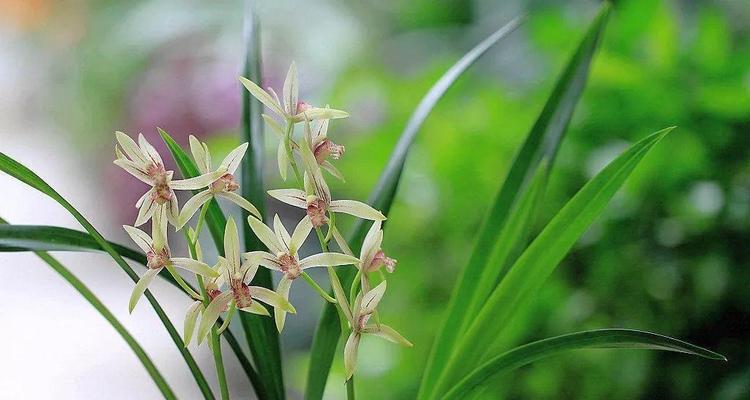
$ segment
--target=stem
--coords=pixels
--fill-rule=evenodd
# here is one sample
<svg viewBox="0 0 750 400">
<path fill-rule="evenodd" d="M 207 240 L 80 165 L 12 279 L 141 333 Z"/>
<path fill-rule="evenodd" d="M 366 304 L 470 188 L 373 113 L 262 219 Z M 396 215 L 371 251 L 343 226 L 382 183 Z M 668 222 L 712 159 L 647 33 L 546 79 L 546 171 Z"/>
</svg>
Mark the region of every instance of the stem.
<svg viewBox="0 0 750 400">
<path fill-rule="evenodd" d="M 354 278 L 351 285 L 350 290 L 349 297 L 351 306 L 349 307 L 353 307 L 354 300 L 356 296 L 356 292 L 359 286 L 361 271 L 361 269 L 358 269 L 357 273 Z"/>
<path fill-rule="evenodd" d="M 219 377 L 219 382 L 221 397 L 222 400 L 229 400 L 229 392 L 227 384 L 220 345 L 219 338 L 216 327 L 214 326 L 211 331 L 211 338 L 212 348 L 217 374 L 218 379 Z"/>
<path fill-rule="evenodd" d="M 301 276 L 304 278 L 307 283 L 317 291 L 319 295 L 329 302 L 333 303 L 337 303 L 337 300 L 332 297 L 313 280 L 306 272 L 302 272 Z"/>
<path fill-rule="evenodd" d="M 208 208 L 208 202 L 201 207 L 201 211 L 199 215 L 199 218 L 197 222 L 195 231 L 196 233 L 193 243 L 194 246 L 197 241 L 198 241 L 198 238 L 203 225 Z"/>
<path fill-rule="evenodd" d="M 324 241 L 328 244 L 333 237 L 333 232 L 335 228 L 335 213 L 328 211 L 329 219 L 328 230 Z"/>
<path fill-rule="evenodd" d="M 219 385 L 222 400 L 229 400 L 229 393 L 219 339 L 215 324 L 210 331 L 210 341 Z M 189 251 L 192 258 L 197 260 L 196 249 L 196 245 L 206 213 L 207 205 L 201 206 L 201 212 L 196 227 L 195 237 L 191 239 L 186 231 L 185 234 L 187 238 Z M 203 301 L 204 307 L 208 307 L 210 301 L 206 293 L 205 285 L 202 276 L 196 274 L 196 277 Z"/>
<path fill-rule="evenodd" d="M 297 183 L 301 190 L 306 191 L 303 179 L 298 167 L 292 151 L 291 142 L 291 137 L 293 130 L 293 121 L 287 121 L 285 136 L 285 145 L 289 161 L 297 180 Z M 333 213 L 329 213 L 329 227 L 328 234 L 324 235 L 320 227 L 314 227 L 323 253 L 329 251 L 328 243 L 332 236 L 332 233 L 335 226 L 335 218 Z M 342 333 L 349 331 L 348 321 L 343 311 L 343 306 L 348 303 L 347 298 L 341 299 L 336 298 L 334 302 L 336 306 Z M 328 275 L 333 286 L 334 279 L 340 287 L 341 284 L 337 274 L 332 266 L 327 266 Z M 347 398 L 350 400 L 354 399 L 353 375 L 347 382 Z M 303 277 L 317 289 L 319 287 L 307 274 L 303 273 Z M 326 301 L 329 297 L 321 288 L 319 293 L 325 294 Z"/>
<path fill-rule="evenodd" d="M 347 298 L 340 299 L 336 298 L 337 299 L 336 308 L 339 319 L 341 332 L 347 332 L 349 329 L 349 321 L 343 311 L 342 304 L 347 304 Z M 340 282 L 336 273 L 332 266 L 326 266 L 327 270 L 332 287 L 335 284 L 332 282 L 337 282 L 340 286 Z"/>
<path fill-rule="evenodd" d="M 347 399 L 350 400 L 355 400 L 354 375 L 346 382 L 347 392 Z"/>
<path fill-rule="evenodd" d="M 318 227 L 316 227 L 315 230 L 319 240 L 321 247 L 321 248 L 324 252 L 328 252 L 329 251 L 327 242 L 326 241 L 321 229 Z"/>
<path fill-rule="evenodd" d="M 187 284 L 181 276 L 175 269 L 173 265 L 165 265 L 168 271 L 175 279 L 178 284 L 182 288 L 192 297 L 197 300 L 201 300 L 203 299 L 201 295 L 195 292 L 195 290 Z"/>
</svg>

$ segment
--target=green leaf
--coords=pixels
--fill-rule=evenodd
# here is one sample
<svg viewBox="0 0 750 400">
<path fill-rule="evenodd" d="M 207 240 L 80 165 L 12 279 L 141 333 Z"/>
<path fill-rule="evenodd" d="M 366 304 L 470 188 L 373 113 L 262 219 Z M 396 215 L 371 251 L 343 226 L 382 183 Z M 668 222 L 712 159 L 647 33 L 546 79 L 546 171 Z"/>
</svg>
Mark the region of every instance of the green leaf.
<svg viewBox="0 0 750 400">
<path fill-rule="evenodd" d="M 589 349 L 645 349 L 669 351 L 693 355 L 709 359 L 727 361 L 724 356 L 698 346 L 676 339 L 658 334 L 643 331 L 627 329 L 601 329 L 572 333 L 545 339 L 527 344 L 516 348 L 492 358 L 470 373 L 441 398 L 446 399 L 468 398 L 473 391 L 482 387 L 489 382 L 496 376 L 504 372 L 510 371 L 544 358 L 549 357 L 568 350 Z"/>
<path fill-rule="evenodd" d="M 281 368 L 280 356 L 274 350 L 278 345 L 278 338 L 273 319 L 242 312 L 238 315 L 243 326 L 247 342 L 254 360 L 263 360 L 255 363 L 261 382 L 250 380 L 259 398 L 278 398 L 278 389 L 273 389 L 278 386 L 276 371 Z M 195 177 L 199 175 L 199 171 L 194 162 L 180 146 L 163 129 L 157 129 L 173 157 L 184 179 Z M 205 220 L 219 254 L 223 255 L 224 250 L 223 237 L 226 219 L 216 200 L 212 199 L 207 205 L 208 209 Z M 269 284 L 265 287 L 271 288 L 270 281 L 270 271 L 262 267 L 257 273 L 253 285 Z M 258 276 L 267 276 L 267 281 L 263 280 Z M 269 334 L 267 326 L 273 331 L 273 335 Z"/>
<path fill-rule="evenodd" d="M 0 169 L 8 174 L 47 195 L 57 202 L 72 215 L 101 247 L 105 251 L 111 256 L 120 267 L 130 278 L 135 283 L 139 280 L 138 276 L 122 257 L 80 212 L 48 184 L 32 171 L 26 167 L 0 151 Z M 150 291 L 146 290 L 144 295 L 152 306 L 185 361 L 205 398 L 213 400 L 213 395 L 208 384 L 189 351 L 184 345 L 180 335 Z"/>
<path fill-rule="evenodd" d="M 103 251 L 102 247 L 88 233 L 66 228 L 52 226 L 6 225 L 0 224 L 0 252 L 47 251 Z M 223 335 L 239 362 L 241 366 L 253 385 L 260 385 L 260 379 L 236 338 L 231 330 L 226 330 Z M 146 266 L 147 259 L 143 253 L 110 241 L 110 246 L 121 256 Z M 168 281 L 188 296 L 188 294 L 165 269 L 158 276 Z M 219 324 L 224 322 L 220 319 Z M 191 289 L 196 290 L 192 285 Z"/>
<path fill-rule="evenodd" d="M 477 45 L 468 52 L 451 67 L 430 89 L 413 112 L 392 153 L 385 168 L 378 181 L 369 199 L 369 204 L 387 215 L 398 187 L 400 179 L 408 152 L 418 132 L 434 107 L 446 92 L 461 75 L 495 44 L 519 27 L 522 21 L 522 17 L 516 17 Z"/>
<path fill-rule="evenodd" d="M 4 246 L 2 251 L 16 247 L 24 251 L 104 251 L 99 243 L 88 233 L 67 228 L 52 226 L 2 224 L 0 228 L 0 245 Z M 146 264 L 146 256 L 141 252 L 113 242 L 107 242 L 121 256 L 144 265 Z M 179 287 L 165 269 L 160 275 Z"/>
<path fill-rule="evenodd" d="M 59 261 L 44 251 L 35 251 L 34 253 L 44 261 L 56 272 L 64 279 L 102 315 L 125 341 L 135 354 L 163 395 L 167 399 L 176 399 L 175 395 L 163 377 L 144 350 L 137 341 L 118 320 L 114 315 L 96 296 L 90 289 Z M 0 228 L 4 228 L 10 226 L 4 219 L 0 218 Z"/>
<path fill-rule="evenodd" d="M 242 121 L 241 130 L 242 140 L 249 143 L 248 152 L 241 167 L 242 173 L 242 195 L 257 207 L 261 215 L 265 215 L 265 194 L 263 182 L 263 161 L 264 141 L 262 113 L 264 107 L 242 87 Z M 259 366 L 259 371 L 266 381 L 270 380 L 268 398 L 286 399 L 278 333 L 272 318 L 246 313 L 240 313 L 243 326 L 246 332 L 249 332 L 249 340 L 263 340 L 258 345 L 263 347 L 263 354 L 254 354 L 255 360 L 264 360 L 263 366 Z M 246 47 L 243 71 L 243 76 L 255 82 L 262 82 L 261 68 L 260 26 L 250 1 L 245 5 L 244 28 L 244 42 Z M 247 223 L 242 223 L 244 237 L 245 251 L 265 250 L 265 247 L 254 234 Z M 253 280 L 253 285 L 272 288 L 273 284 L 270 270 L 260 268 Z M 246 221 L 249 214 L 242 209 L 242 221 Z"/>
<path fill-rule="evenodd" d="M 501 188 L 483 224 L 466 267 L 462 271 L 451 297 L 446 316 L 432 348 L 420 387 L 419 399 L 427 399 L 436 385 L 436 381 L 447 361 L 461 332 L 465 331 L 469 307 L 483 302 L 486 295 L 486 287 L 478 296 L 477 289 L 483 275 L 492 273 L 485 268 L 502 269 L 504 264 L 488 264 L 493 250 L 507 224 L 511 210 L 517 209 L 519 200 L 529 188 L 528 184 L 542 159 L 547 158 L 551 169 L 558 148 L 575 107 L 584 89 L 590 65 L 603 32 L 609 9 L 608 3 L 604 3 L 558 80 L 550 96 L 516 156 Z M 523 224 L 533 220 L 533 213 Z"/>
<path fill-rule="evenodd" d="M 651 148 L 674 128 L 668 128 L 650 135 L 632 146 L 612 162 L 581 189 L 556 215 L 517 260 L 497 287 L 486 301 L 478 315 L 473 315 L 467 330 L 459 341 L 432 393 L 442 393 L 464 376 L 467 368 L 477 365 L 490 346 L 508 324 L 515 311 L 529 303 L 548 277 L 580 237 L 605 207 L 626 179 Z"/>
<path fill-rule="evenodd" d="M 463 56 L 437 81 L 423 98 L 411 116 L 394 149 L 387 164 L 369 198 L 368 203 L 387 216 L 397 190 L 407 154 L 418 132 L 431 111 L 440 99 L 458 78 L 481 56 L 495 44 L 517 28 L 521 22 L 521 18 L 515 18 L 481 42 Z M 313 338 L 305 399 L 322 399 L 327 379 L 341 333 L 341 329 L 336 307 L 326 303 Z M 349 240 L 350 246 L 355 253 L 359 251 L 363 239 L 369 227 L 363 221 L 358 221 Z M 337 273 L 344 286 L 350 285 L 354 275 L 353 269 L 339 269 Z"/>
<path fill-rule="evenodd" d="M 520 197 L 513 205 L 506 222 L 498 236 L 497 240 L 489 260 L 482 272 L 481 278 L 476 283 L 473 295 L 473 300 L 465 312 L 469 315 L 476 314 L 492 291 L 506 274 L 510 264 L 511 255 L 521 247 L 526 245 L 532 224 L 538 207 L 544 196 L 549 171 L 547 162 L 541 162 L 537 168 L 536 174 L 526 188 L 519 192 Z"/>
</svg>

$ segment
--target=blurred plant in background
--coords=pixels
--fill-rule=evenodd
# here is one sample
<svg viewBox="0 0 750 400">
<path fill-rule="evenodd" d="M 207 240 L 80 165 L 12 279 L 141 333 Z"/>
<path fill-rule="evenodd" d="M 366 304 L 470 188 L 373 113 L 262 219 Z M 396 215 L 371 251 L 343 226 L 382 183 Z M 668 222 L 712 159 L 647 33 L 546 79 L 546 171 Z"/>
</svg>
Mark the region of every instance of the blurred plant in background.
<svg viewBox="0 0 750 400">
<path fill-rule="evenodd" d="M 698 359 L 670 357 L 656 352 L 586 352 L 563 356 L 517 371 L 511 380 L 498 382 L 499 391 L 515 398 L 744 398 L 750 394 L 747 333 L 750 328 L 750 296 L 747 291 L 750 236 L 750 5 L 740 1 L 708 2 L 619 0 L 552 174 L 539 223 L 547 221 L 576 190 L 630 143 L 665 125 L 681 127 L 638 170 L 540 293 L 540 298 L 513 326 L 517 343 L 587 327 L 626 326 L 666 332 L 730 355 L 730 363 L 700 369 Z M 407 303 L 414 312 L 391 318 L 417 346 L 406 352 L 363 339 L 357 379 L 362 391 L 376 390 L 385 397 L 413 397 L 418 385 L 410 372 L 421 369 L 454 282 L 489 204 L 516 148 L 541 108 L 555 78 L 593 12 L 596 2 L 493 2 L 453 0 L 442 4 L 428 1 L 347 3 L 335 1 L 259 4 L 263 23 L 266 86 L 278 86 L 292 53 L 305 68 L 301 73 L 310 91 L 353 113 L 339 129 L 348 133 L 347 152 L 369 157 L 345 157 L 337 164 L 345 177 L 358 176 L 346 185 L 330 184 L 346 198 L 366 197 L 414 106 L 436 78 L 466 49 L 510 15 L 528 12 L 528 21 L 508 42 L 489 54 L 451 89 L 428 119 L 412 151 L 394 207 L 386 246 L 399 256 L 402 267 L 382 306 L 393 309 Z M 240 98 L 235 85 L 241 51 L 239 1 L 211 7 L 195 2 L 66 2 L 66 7 L 40 1 L 3 3 L 2 18 L 14 22 L 6 27 L 0 83 L 7 94 L 28 83 L 12 101 L 0 97 L 0 109 L 22 121 L 64 130 L 74 142 L 101 152 L 87 163 L 109 164 L 110 132 L 116 128 L 143 133 L 156 145 L 154 125 L 165 127 L 183 146 L 192 132 L 224 154 L 237 143 Z M 309 336 L 285 336 L 291 386 L 302 391 Z M 284 28 L 284 18 L 295 8 L 322 28 L 315 38 Z M 132 204 L 138 198 L 120 199 L 121 186 L 112 167 L 101 177 L 119 203 Z M 31 61 L 36 66 L 22 74 L 15 71 L 13 59 Z M 14 140 L 14 128 L 2 133 L 2 140 Z M 335 45 L 335 58 L 320 49 Z M 137 210 L 119 219 L 131 223 Z M 311 329 L 314 319 L 296 321 Z M 343 365 L 335 365 L 334 372 L 343 377 Z M 53 116 L 49 122 L 38 117 L 45 113 Z"/>
</svg>

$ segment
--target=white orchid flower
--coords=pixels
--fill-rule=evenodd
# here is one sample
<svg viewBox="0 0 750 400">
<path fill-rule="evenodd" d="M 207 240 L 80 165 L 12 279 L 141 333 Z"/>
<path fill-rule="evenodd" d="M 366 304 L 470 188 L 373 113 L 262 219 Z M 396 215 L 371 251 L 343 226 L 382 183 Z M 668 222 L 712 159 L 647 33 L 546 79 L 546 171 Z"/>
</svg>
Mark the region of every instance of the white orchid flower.
<svg viewBox="0 0 750 400">
<path fill-rule="evenodd" d="M 190 344 L 194 333 L 198 318 L 205 312 L 205 308 L 201 300 L 197 300 L 190 306 L 186 312 L 184 323 L 184 336 L 183 340 L 186 347 Z M 226 282 L 224 270 L 225 266 L 220 256 L 220 262 L 215 265 L 214 270 L 221 274 L 218 277 L 205 280 L 205 290 L 207 296 L 210 302 L 223 293 L 222 288 Z M 218 332 L 219 334 L 228 327 L 231 317 L 228 315 Z M 233 298 L 229 305 L 221 312 L 225 311 L 234 304 Z M 200 342 L 205 336 L 198 338 Z"/>
<path fill-rule="evenodd" d="M 248 222 L 255 235 L 265 244 L 269 251 L 254 251 L 242 254 L 247 263 L 256 266 L 260 265 L 273 270 L 280 271 L 283 275 L 277 288 L 277 293 L 288 301 L 291 283 L 300 276 L 305 269 L 317 267 L 347 265 L 359 262 L 356 258 L 345 254 L 330 252 L 315 254 L 300 260 L 297 253 L 312 229 L 312 224 L 309 217 L 304 217 L 298 224 L 291 235 L 286 229 L 277 215 L 274 215 L 274 231 L 260 221 L 248 216 Z M 275 319 L 278 331 L 282 331 L 285 321 L 286 313 L 283 309 L 275 308 Z"/>
<path fill-rule="evenodd" d="M 363 271 L 368 273 L 376 271 L 383 266 L 391 273 L 395 270 L 397 260 L 387 257 L 381 248 L 383 237 L 383 232 L 381 228 L 382 221 L 375 221 L 369 230 L 362 244 L 360 255 L 360 267 Z"/>
<path fill-rule="evenodd" d="M 165 208 L 168 221 L 177 227 L 179 213 L 177 200 L 174 190 L 197 190 L 210 184 L 223 175 L 225 171 L 218 170 L 192 178 L 180 180 L 172 180 L 173 172 L 165 170 L 164 164 L 160 156 L 152 145 L 139 133 L 138 145 L 127 135 L 119 131 L 115 133 L 119 146 L 115 146 L 116 158 L 113 162 L 138 179 L 152 186 L 136 203 L 139 212 L 134 225 L 139 226 L 148 221 L 154 214 L 157 208 Z"/>
<path fill-rule="evenodd" d="M 329 123 L 329 119 L 322 119 L 315 122 L 315 126 L 311 128 L 310 124 L 306 120 L 305 130 L 311 150 L 318 164 L 332 175 L 340 180 L 344 181 L 343 175 L 328 159 L 329 157 L 335 160 L 339 160 L 345 151 L 344 145 L 339 145 L 328 139 L 327 134 Z M 285 146 L 285 134 L 281 127 L 273 118 L 266 114 L 261 114 L 263 118 L 279 139 L 279 145 L 277 153 L 278 163 L 280 173 L 283 180 L 286 180 L 289 163 L 288 157 Z M 291 148 L 295 154 L 299 154 L 300 150 L 299 146 L 295 141 L 290 139 Z"/>
<path fill-rule="evenodd" d="M 222 171 L 223 175 L 207 185 L 207 188 L 189 199 L 184 205 L 179 215 L 177 229 L 181 229 L 199 208 L 214 198 L 220 198 L 228 200 L 243 208 L 256 217 L 262 219 L 260 212 L 253 204 L 235 192 L 240 187 L 233 175 L 238 168 L 247 150 L 248 143 L 243 143 L 232 151 L 225 157 L 217 171 Z M 207 146 L 191 134 L 189 140 L 192 154 L 201 174 L 209 174 L 211 169 L 211 156 Z"/>
<path fill-rule="evenodd" d="M 340 172 L 328 159 L 329 157 L 335 160 L 341 159 L 345 151 L 344 145 L 339 145 L 328 139 L 327 134 L 329 124 L 329 120 L 318 120 L 315 127 L 311 128 L 309 121 L 306 121 L 305 128 L 307 142 L 318 165 L 335 177 L 343 181 L 344 179 Z"/>
<path fill-rule="evenodd" d="M 199 317 L 205 310 L 203 303 L 203 299 L 200 298 L 193 303 L 187 309 L 184 321 L 184 335 L 183 340 L 186 347 L 190 344 L 194 335 L 196 325 Z M 222 288 L 225 283 L 224 263 L 220 261 L 212 268 L 216 271 L 217 276 L 210 278 L 204 278 L 205 291 L 207 298 L 211 301 L 217 297 L 222 293 Z M 196 258 L 199 261 L 203 261 L 200 243 L 195 242 Z M 190 236 L 195 237 L 195 231 L 191 228 Z M 228 326 L 230 318 L 226 318 L 224 325 Z"/>
<path fill-rule="evenodd" d="M 344 363 L 346 372 L 347 380 L 351 378 L 356 368 L 356 364 L 359 345 L 363 334 L 367 334 L 374 335 L 395 343 L 410 347 L 413 345 L 395 330 L 387 325 L 378 323 L 374 324 L 368 324 L 368 323 L 378 304 L 381 300 L 386 290 L 386 282 L 384 281 L 371 290 L 363 294 L 361 292 L 357 297 L 353 309 L 349 310 L 348 304 L 342 304 L 342 308 L 348 320 L 352 330 L 346 342 L 344 349 Z"/>
<path fill-rule="evenodd" d="M 226 279 L 231 290 L 217 294 L 218 288 L 214 292 L 215 296 L 203 314 L 198 332 L 199 341 L 205 338 L 221 313 L 227 310 L 229 303 L 233 302 L 238 310 L 268 316 L 269 314 L 266 308 L 255 300 L 258 300 L 271 306 L 276 310 L 282 310 L 286 312 L 296 313 L 295 309 L 284 297 L 269 289 L 257 286 L 248 286 L 254 277 L 258 269 L 258 265 L 247 262 L 240 263 L 239 240 L 236 224 L 230 217 L 225 228 L 224 242 L 225 258 L 219 258 L 227 275 Z M 247 219 L 258 221 L 251 216 Z"/>
<path fill-rule="evenodd" d="M 280 201 L 293 206 L 305 209 L 314 227 L 319 227 L 328 223 L 329 219 L 326 212 L 343 213 L 370 220 L 380 221 L 387 219 L 381 212 L 364 203 L 353 200 L 331 200 L 330 190 L 322 175 L 321 169 L 310 149 L 306 146 L 302 146 L 301 152 L 303 164 L 306 170 L 304 179 L 305 191 L 298 189 L 283 189 L 269 190 L 268 194 Z"/>
<path fill-rule="evenodd" d="M 272 88 L 268 88 L 268 91 L 264 90 L 255 83 L 243 77 L 239 78 L 241 82 L 252 95 L 272 111 L 285 120 L 297 123 L 305 120 L 305 113 L 310 120 L 347 118 L 349 115 L 347 112 L 335 109 L 314 107 L 304 102 L 299 100 L 299 88 L 297 71 L 295 63 L 292 62 L 283 85 L 283 99 L 280 100 Z"/>
<path fill-rule="evenodd" d="M 154 278 L 163 268 L 173 266 L 182 268 L 207 277 L 217 277 L 219 273 L 206 264 L 202 262 L 188 258 L 182 258 L 172 257 L 167 241 L 167 222 L 164 216 L 164 209 L 153 214 L 152 227 L 152 237 L 141 230 L 131 226 L 124 225 L 123 227 L 135 243 L 140 248 L 146 253 L 148 270 L 140 279 L 136 284 L 129 301 L 129 311 L 132 312 L 138 301 Z"/>
</svg>

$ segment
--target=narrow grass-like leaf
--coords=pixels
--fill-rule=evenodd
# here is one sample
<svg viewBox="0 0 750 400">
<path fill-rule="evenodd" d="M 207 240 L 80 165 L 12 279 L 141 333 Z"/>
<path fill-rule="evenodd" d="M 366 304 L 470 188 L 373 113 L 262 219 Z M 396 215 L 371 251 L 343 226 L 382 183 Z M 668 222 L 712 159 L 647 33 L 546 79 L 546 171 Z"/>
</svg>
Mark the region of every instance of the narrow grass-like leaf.
<svg viewBox="0 0 750 400">
<path fill-rule="evenodd" d="M 590 349 L 645 349 L 678 352 L 714 360 L 726 361 L 725 357 L 719 354 L 695 345 L 670 337 L 643 331 L 628 329 L 601 329 L 572 333 L 554 337 L 530 343 L 516 348 L 492 358 L 473 371 L 444 395 L 442 399 L 455 399 L 468 398 L 473 391 L 482 387 L 496 376 L 534 362 L 569 350 Z"/>
<path fill-rule="evenodd" d="M 31 170 L 0 151 L 0 170 L 36 189 L 56 201 L 72 215 L 101 247 L 105 251 L 109 254 L 133 282 L 137 282 L 139 277 L 122 257 L 79 211 L 48 184 Z M 180 335 L 150 291 L 146 290 L 144 295 L 152 306 L 186 363 L 205 398 L 210 399 L 214 398 L 209 386 L 191 354 L 185 346 Z"/>
<path fill-rule="evenodd" d="M 96 296 L 89 288 L 68 269 L 56 259 L 46 252 L 42 251 L 34 251 L 34 253 L 44 261 L 56 272 L 64 279 L 102 315 L 125 341 L 135 354 L 163 395 L 167 399 L 176 399 L 175 395 L 163 377 L 144 350 L 137 341 L 118 320 L 114 315 Z M 0 218 L 0 228 L 10 226 L 4 219 Z"/>
<path fill-rule="evenodd" d="M 257 371 L 261 382 L 250 380 L 259 398 L 277 398 L 278 389 L 274 389 L 278 383 L 274 370 L 280 367 L 280 356 L 278 360 L 279 367 L 274 367 L 275 354 L 273 350 L 273 338 L 276 338 L 276 347 L 278 347 L 278 341 L 277 336 L 270 336 L 265 328 L 266 323 L 270 325 L 275 333 L 276 331 L 272 319 L 241 312 L 239 314 L 250 350 L 254 360 L 262 360 L 262 362 L 256 362 Z M 217 202 L 213 198 L 207 205 L 206 222 L 219 255 L 223 255 L 224 250 L 223 237 L 226 219 Z M 173 157 L 184 179 L 195 177 L 199 175 L 199 171 L 193 160 L 186 153 L 171 137 L 166 131 L 158 130 Z M 264 274 L 268 274 L 267 287 L 270 287 L 270 272 L 264 268 L 258 270 L 255 280 Z M 254 284 L 261 285 L 254 280 Z"/>
<path fill-rule="evenodd" d="M 508 261 L 513 253 L 521 246 L 527 244 L 530 228 L 539 205 L 544 195 L 549 171 L 547 163 L 541 162 L 537 168 L 536 174 L 526 188 L 521 191 L 521 197 L 515 202 L 506 222 L 503 226 L 486 267 L 483 269 L 481 277 L 476 284 L 473 296 L 473 300 L 465 312 L 469 315 L 474 315 L 480 310 L 485 300 L 500 281 L 510 266 Z"/>
<path fill-rule="evenodd" d="M 467 265 L 463 270 L 453 291 L 446 316 L 432 348 L 422 380 L 418 398 L 423 399 L 430 397 L 431 390 L 435 388 L 436 382 L 454 347 L 460 332 L 465 330 L 469 313 L 465 312 L 472 303 L 480 304 L 485 300 L 476 294 L 476 289 L 486 268 L 502 269 L 504 264 L 488 265 L 493 249 L 507 222 L 510 210 L 517 208 L 516 204 L 528 188 L 528 183 L 543 158 L 547 159 L 551 169 L 558 148 L 575 107 L 584 89 L 590 65 L 603 32 L 609 9 L 608 3 L 604 3 L 599 12 L 557 81 L 550 96 L 516 156 L 501 188 L 484 222 Z"/>
<path fill-rule="evenodd" d="M 469 328 L 460 339 L 433 391 L 436 397 L 465 376 L 466 369 L 477 365 L 485 354 L 486 350 L 507 326 L 515 311 L 529 303 L 548 277 L 579 238 L 601 212 L 634 169 L 651 148 L 674 128 L 668 128 L 652 134 L 632 146 L 613 161 L 581 189 L 556 215 L 517 260 L 483 306 L 479 314 L 471 316 Z"/>
<path fill-rule="evenodd" d="M 241 132 L 242 140 L 250 144 L 242 165 L 242 195 L 257 207 L 261 214 L 265 216 L 266 202 L 263 180 L 263 161 L 264 141 L 262 113 L 263 107 L 248 91 L 242 88 L 242 119 Z M 263 365 L 257 367 L 267 385 L 267 398 L 286 399 L 278 333 L 272 318 L 246 313 L 240 313 L 243 326 L 250 340 L 255 340 L 262 353 L 254 354 L 255 360 L 263 360 Z M 255 82 L 262 82 L 261 68 L 260 26 L 257 17 L 253 11 L 252 1 L 245 4 L 244 29 L 245 59 L 243 69 L 243 76 Z M 254 234 L 247 223 L 242 223 L 245 251 L 265 250 L 264 246 Z M 269 270 L 261 268 L 253 279 L 252 285 L 272 288 L 272 278 Z M 243 209 L 241 221 L 246 221 L 249 214 Z"/>
<path fill-rule="evenodd" d="M 411 116 L 394 149 L 387 164 L 369 198 L 368 203 L 387 216 L 397 190 L 407 154 L 416 136 L 432 109 L 452 85 L 475 61 L 500 40 L 516 29 L 521 24 L 521 18 L 515 18 L 481 42 L 462 57 L 437 81 L 423 98 Z M 318 324 L 312 344 L 305 396 L 306 399 L 322 399 L 327 379 L 334 357 L 336 348 L 341 335 L 341 330 L 336 307 L 326 303 Z M 358 253 L 363 239 L 369 226 L 359 220 L 348 242 L 353 252 Z M 346 288 L 355 276 L 352 269 L 339 268 L 337 272 L 342 283 Z"/>
<path fill-rule="evenodd" d="M 104 251 L 101 246 L 92 236 L 85 232 L 67 228 L 50 226 L 3 224 L 0 228 L 0 244 L 5 249 L 16 247 L 28 251 Z M 123 257 L 145 265 L 146 257 L 143 253 L 130 248 L 110 241 L 109 245 L 119 254 Z M 162 274 L 166 280 L 170 280 L 176 284 L 171 276 L 165 270 Z"/>
<path fill-rule="evenodd" d="M 446 92 L 461 75 L 495 44 L 519 27 L 522 21 L 522 17 L 516 17 L 477 45 L 468 52 L 451 67 L 430 89 L 420 102 L 412 114 L 393 151 L 384 170 L 379 179 L 369 199 L 371 205 L 387 215 L 390 209 L 391 199 L 395 196 L 408 152 L 418 132 L 434 107 Z"/>
<path fill-rule="evenodd" d="M 104 251 L 100 245 L 88 233 L 62 227 L 23 225 L 0 224 L 0 252 L 51 251 Z M 241 347 L 238 341 L 231 330 L 226 330 L 223 335 L 239 362 L 241 366 L 253 385 L 260 385 L 259 377 Z M 121 256 L 146 266 L 147 259 L 143 253 L 110 241 L 110 246 Z M 165 269 L 158 275 L 189 296 L 189 295 Z M 194 287 L 187 283 L 192 290 L 197 291 Z M 224 323 L 220 318 L 219 324 Z"/>
</svg>

